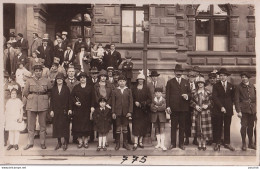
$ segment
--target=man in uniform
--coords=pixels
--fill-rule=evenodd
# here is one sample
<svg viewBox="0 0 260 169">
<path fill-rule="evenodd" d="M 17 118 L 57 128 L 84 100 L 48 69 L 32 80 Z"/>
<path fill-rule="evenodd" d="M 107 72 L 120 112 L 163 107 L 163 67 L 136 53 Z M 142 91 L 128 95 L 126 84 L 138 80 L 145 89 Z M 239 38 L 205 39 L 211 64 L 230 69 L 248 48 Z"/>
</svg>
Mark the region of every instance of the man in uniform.
<svg viewBox="0 0 260 169">
<path fill-rule="evenodd" d="M 42 77 L 42 66 L 40 65 L 35 65 L 34 68 L 34 74 L 35 76 L 27 80 L 26 84 L 24 88 L 23 94 L 27 99 L 26 109 L 28 116 L 28 143 L 24 150 L 27 150 L 33 147 L 34 143 L 34 132 L 36 123 L 36 119 L 37 115 L 38 115 L 40 127 L 40 139 L 41 149 L 46 149 L 45 141 L 46 133 L 46 115 L 48 111 L 49 107 L 49 97 L 51 88 L 51 84 L 49 80 L 49 79 Z"/>
</svg>

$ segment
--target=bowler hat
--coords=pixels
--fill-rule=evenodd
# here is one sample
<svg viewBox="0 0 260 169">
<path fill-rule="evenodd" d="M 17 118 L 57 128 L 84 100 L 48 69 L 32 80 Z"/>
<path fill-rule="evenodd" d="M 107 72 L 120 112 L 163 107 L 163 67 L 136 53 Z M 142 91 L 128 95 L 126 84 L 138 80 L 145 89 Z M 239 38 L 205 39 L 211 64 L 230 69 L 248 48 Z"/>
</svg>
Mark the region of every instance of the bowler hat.
<svg viewBox="0 0 260 169">
<path fill-rule="evenodd" d="M 34 70 L 38 69 L 42 70 L 43 68 L 41 64 L 36 64 L 35 66 L 34 64 L 33 70 L 36 71 Z"/>
<path fill-rule="evenodd" d="M 102 69 L 99 73 L 98 76 L 108 76 L 107 73 L 108 72 Z"/>
<path fill-rule="evenodd" d="M 23 34 L 21 33 L 16 34 L 20 37 L 23 37 Z"/>
<path fill-rule="evenodd" d="M 155 70 L 152 70 L 150 75 L 148 76 L 153 77 L 157 77 L 161 74 L 157 74 L 159 73 Z"/>
<path fill-rule="evenodd" d="M 59 79 L 65 80 L 63 79 L 65 79 L 64 74 L 59 72 L 56 76 L 56 80 Z"/>
<path fill-rule="evenodd" d="M 228 72 L 226 68 L 221 68 L 217 73 L 218 75 L 223 74 L 227 75 L 228 76 L 231 74 L 229 73 Z"/>
<path fill-rule="evenodd" d="M 99 97 L 98 103 L 103 102 L 107 102 L 107 99 L 102 97 L 100 99 Z"/>
<path fill-rule="evenodd" d="M 118 81 L 123 80 L 127 81 L 125 80 L 127 80 L 125 76 L 121 74 L 120 76 L 119 74 Z"/>
<path fill-rule="evenodd" d="M 15 33 L 13 32 L 12 31 L 9 35 L 9 37 L 16 37 Z"/>
<path fill-rule="evenodd" d="M 184 71 L 184 68 L 183 70 L 182 65 L 178 64 L 177 63 L 174 70 L 177 71 Z"/>
<path fill-rule="evenodd" d="M 163 92 L 163 89 L 159 87 L 156 87 L 154 91 L 155 92 Z"/>
<path fill-rule="evenodd" d="M 108 44 L 106 44 L 104 48 L 109 49 L 110 49 L 110 45 Z"/>
<path fill-rule="evenodd" d="M 87 78 L 88 77 L 86 73 L 84 72 L 79 72 L 81 73 L 77 76 L 77 80 L 81 80 L 79 79 L 84 76 L 85 77 Z"/>
<path fill-rule="evenodd" d="M 243 72 L 239 75 L 242 77 L 242 76 L 246 76 L 247 78 L 251 78 L 251 76 L 249 72 Z"/>
<path fill-rule="evenodd" d="M 91 68 L 90 73 L 94 74 L 98 74 L 99 72 L 97 68 L 98 67 L 92 67 L 92 70 Z"/>
</svg>

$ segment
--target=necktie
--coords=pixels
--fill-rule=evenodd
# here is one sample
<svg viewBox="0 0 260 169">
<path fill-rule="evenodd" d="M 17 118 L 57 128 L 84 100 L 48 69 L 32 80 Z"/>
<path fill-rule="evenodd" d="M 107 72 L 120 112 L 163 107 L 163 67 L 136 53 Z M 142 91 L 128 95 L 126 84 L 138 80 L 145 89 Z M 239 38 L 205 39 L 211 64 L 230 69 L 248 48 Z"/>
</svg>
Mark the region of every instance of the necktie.
<svg viewBox="0 0 260 169">
<path fill-rule="evenodd" d="M 224 81 L 223 86 L 223 87 L 226 93 L 226 86 Z"/>
<path fill-rule="evenodd" d="M 68 61 L 69 59 L 69 57 L 70 51 L 67 51 L 65 61 Z"/>
<path fill-rule="evenodd" d="M 181 81 L 179 77 L 178 80 L 179 85 Z"/>
</svg>

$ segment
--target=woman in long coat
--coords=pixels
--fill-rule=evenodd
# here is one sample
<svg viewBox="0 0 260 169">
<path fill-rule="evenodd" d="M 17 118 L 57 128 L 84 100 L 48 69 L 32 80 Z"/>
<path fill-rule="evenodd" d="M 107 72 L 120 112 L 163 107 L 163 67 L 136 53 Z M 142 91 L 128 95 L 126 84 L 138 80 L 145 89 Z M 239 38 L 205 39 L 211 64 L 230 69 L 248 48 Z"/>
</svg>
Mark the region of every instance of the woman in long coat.
<svg viewBox="0 0 260 169">
<path fill-rule="evenodd" d="M 62 73 L 58 73 L 56 77 L 51 93 L 50 106 L 51 113 L 50 113 L 53 118 L 53 137 L 58 139 L 58 143 L 56 147 L 55 146 L 55 150 L 58 150 L 62 145 L 61 140 L 62 136 L 64 138 L 63 149 L 64 151 L 67 150 L 68 144 L 69 143 L 70 125 L 69 114 L 73 113 L 72 112 L 70 96 L 70 91 L 65 82 L 64 76 Z"/>
<path fill-rule="evenodd" d="M 133 103 L 134 103 L 132 119 L 132 132 L 134 136 L 134 141 L 135 139 L 133 150 L 136 150 L 138 145 L 140 148 L 144 148 L 143 143 L 142 144 L 143 137 L 147 132 L 148 128 L 147 126 L 149 125 L 150 119 L 148 116 L 148 113 L 149 107 L 151 103 L 151 95 L 148 88 L 144 83 L 145 77 L 143 74 L 139 74 L 137 77 L 138 85 L 132 88 L 133 96 Z M 139 138 L 139 142 L 138 144 L 138 140 Z"/>
<path fill-rule="evenodd" d="M 94 112 L 94 108 L 95 98 L 93 86 L 88 83 L 87 82 L 87 75 L 85 72 L 81 72 L 78 77 L 77 77 L 81 84 L 77 84 L 73 89 L 71 94 L 71 98 L 72 100 L 74 113 L 73 117 L 72 126 L 72 130 L 73 136 L 78 138 L 79 144 L 78 143 L 78 148 L 82 148 L 83 146 L 88 149 L 88 136 L 89 136 L 92 129 L 92 127 L 90 119 L 90 114 Z"/>
<path fill-rule="evenodd" d="M 192 136 L 198 138 L 199 146 L 198 144 L 198 149 L 201 150 L 201 148 L 204 152 L 206 149 L 206 140 L 210 140 L 212 137 L 212 131 L 211 114 L 210 110 L 211 106 L 211 92 L 205 88 L 205 79 L 202 77 L 200 77 L 195 81 L 196 89 L 192 91 L 191 105 L 194 109 L 192 116 Z"/>
</svg>

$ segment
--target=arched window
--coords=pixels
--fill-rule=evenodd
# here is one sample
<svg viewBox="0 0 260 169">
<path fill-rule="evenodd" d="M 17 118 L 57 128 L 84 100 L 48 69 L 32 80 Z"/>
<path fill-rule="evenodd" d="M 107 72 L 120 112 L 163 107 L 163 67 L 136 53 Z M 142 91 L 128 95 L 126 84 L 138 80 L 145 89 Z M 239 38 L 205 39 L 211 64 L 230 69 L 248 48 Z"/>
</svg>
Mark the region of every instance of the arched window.
<svg viewBox="0 0 260 169">
<path fill-rule="evenodd" d="M 83 37 L 92 36 L 91 31 L 91 23 L 92 19 L 90 14 L 88 13 L 83 13 L 83 12 L 75 15 L 70 21 L 71 22 L 70 25 L 71 38 L 76 40 L 78 35 L 82 35 Z"/>
<path fill-rule="evenodd" d="M 196 25 L 196 51 L 228 51 L 229 41 L 228 42 L 229 28 L 229 22 L 228 17 L 229 13 L 227 5 L 216 5 L 202 4 L 197 8 Z"/>
</svg>

